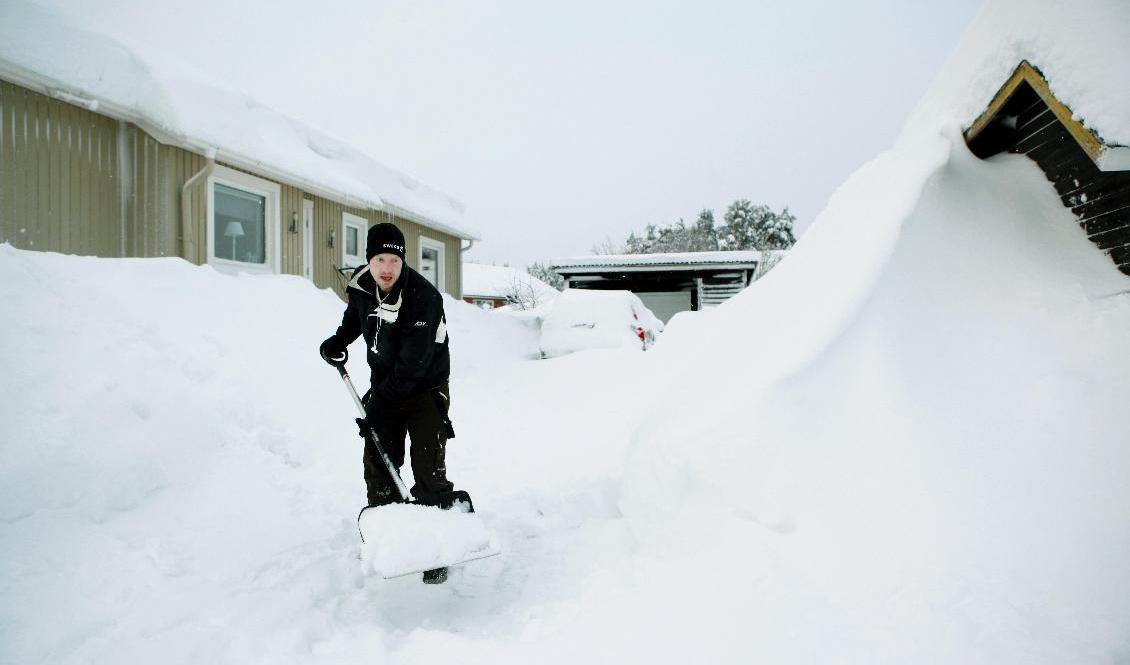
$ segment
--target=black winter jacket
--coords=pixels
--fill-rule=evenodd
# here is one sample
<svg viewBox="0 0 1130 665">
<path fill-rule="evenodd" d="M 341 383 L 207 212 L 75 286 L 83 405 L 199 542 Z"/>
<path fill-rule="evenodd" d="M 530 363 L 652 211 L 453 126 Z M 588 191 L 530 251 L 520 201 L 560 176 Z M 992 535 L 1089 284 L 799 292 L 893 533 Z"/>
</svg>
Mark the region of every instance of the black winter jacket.
<svg viewBox="0 0 1130 665">
<path fill-rule="evenodd" d="M 346 290 L 348 303 L 336 335 L 346 346 L 363 334 L 368 350 L 367 358 L 371 369 L 371 390 L 382 398 L 391 401 L 400 401 L 445 384 L 449 380 L 450 368 L 449 346 L 442 297 L 434 286 L 409 266 L 404 265 L 401 276 L 383 300 L 367 265 L 355 270 Z"/>
</svg>

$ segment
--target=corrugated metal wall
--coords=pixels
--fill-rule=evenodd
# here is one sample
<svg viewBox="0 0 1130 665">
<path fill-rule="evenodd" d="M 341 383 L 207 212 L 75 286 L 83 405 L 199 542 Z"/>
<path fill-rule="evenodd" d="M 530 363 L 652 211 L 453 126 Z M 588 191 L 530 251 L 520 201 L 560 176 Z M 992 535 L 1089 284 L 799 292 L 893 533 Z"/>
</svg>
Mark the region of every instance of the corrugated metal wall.
<svg viewBox="0 0 1130 665">
<path fill-rule="evenodd" d="M 139 128 L 1 80 L 0 84 L 0 240 L 21 248 L 110 257 L 181 256 L 180 188 L 207 163 L 203 156 L 175 146 L 162 144 Z M 445 289 L 457 297 L 461 294 L 460 239 L 380 211 L 349 207 L 282 183 L 279 204 L 280 273 L 301 275 L 303 271 L 303 200 L 314 200 L 314 284 L 343 293 L 344 279 L 335 271 L 341 262 L 342 212 L 348 212 L 367 219 L 370 225 L 383 221 L 394 221 L 406 234 L 408 263 L 416 268 L 421 233 L 445 244 Z M 200 265 L 207 260 L 206 179 L 201 178 L 189 191 L 189 260 Z M 334 229 L 334 247 L 330 246 L 330 230 Z M 292 219 L 296 221 L 294 233 L 290 231 Z"/>
</svg>

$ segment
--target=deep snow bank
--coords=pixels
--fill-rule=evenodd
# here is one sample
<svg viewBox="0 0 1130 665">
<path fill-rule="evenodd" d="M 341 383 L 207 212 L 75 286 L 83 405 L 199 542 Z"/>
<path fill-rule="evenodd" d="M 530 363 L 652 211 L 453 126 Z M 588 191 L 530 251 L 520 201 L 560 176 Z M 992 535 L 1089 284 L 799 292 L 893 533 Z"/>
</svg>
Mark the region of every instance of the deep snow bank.
<svg viewBox="0 0 1130 665">
<path fill-rule="evenodd" d="M 850 177 L 780 267 L 715 312 L 675 317 L 654 353 L 669 358 L 674 383 L 636 432 L 620 502 L 642 551 L 661 557 L 687 557 L 693 569 L 740 566 L 758 579 L 749 624 L 756 633 L 750 651 L 779 659 L 914 662 L 1088 662 L 1118 660 L 1130 652 L 1130 544 L 1130 450 L 1121 413 L 1130 384 L 1130 282 L 1087 239 L 1037 167 L 1025 158 L 1005 155 L 982 163 L 969 154 L 960 135 L 1023 57 L 1043 68 L 1055 92 L 1106 139 L 1125 142 L 1127 113 L 1126 2 L 989 1 L 910 119 L 895 147 Z"/>
<path fill-rule="evenodd" d="M 789 267 L 835 260 L 819 245 L 802 243 L 778 269 L 701 325 L 669 331 L 656 350 L 695 357 L 648 425 L 638 430 L 622 503 L 642 544 L 696 543 L 733 530 L 761 533 L 749 562 L 766 570 L 766 606 L 758 606 L 752 621 L 795 630 L 799 613 L 824 617 L 806 626 L 817 635 L 848 634 L 846 642 L 828 642 L 828 653 L 857 659 L 938 657 L 951 662 L 1108 660 L 1130 645 L 1130 574 L 1120 562 L 1130 560 L 1130 457 L 1120 408 L 1130 387 L 1130 283 L 1087 239 L 1034 164 L 1016 155 L 979 162 L 958 141 L 949 160 L 929 177 L 912 212 L 901 222 L 887 258 L 868 255 L 855 273 L 882 269 L 857 295 L 858 311 L 841 319 L 817 322 L 834 333 L 825 346 L 809 344 L 812 332 L 793 328 L 808 308 L 828 308 Z M 837 220 L 841 232 L 867 228 L 870 209 Z M 718 354 L 717 339 L 742 339 Z M 785 647 L 770 632 L 765 647 Z"/>
</svg>

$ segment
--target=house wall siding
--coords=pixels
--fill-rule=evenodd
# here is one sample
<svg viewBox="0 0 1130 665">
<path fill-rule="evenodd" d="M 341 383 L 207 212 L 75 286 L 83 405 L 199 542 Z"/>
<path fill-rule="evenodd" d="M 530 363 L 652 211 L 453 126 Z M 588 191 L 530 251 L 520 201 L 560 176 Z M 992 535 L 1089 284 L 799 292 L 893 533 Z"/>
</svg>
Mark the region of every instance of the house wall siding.
<svg viewBox="0 0 1130 665">
<path fill-rule="evenodd" d="M 126 256 L 127 249 L 122 241 L 123 201 L 118 142 L 119 124 L 114 120 L 13 84 L 0 80 L 0 240 L 21 248 L 115 257 Z"/>
<path fill-rule="evenodd" d="M 207 165 L 206 157 L 176 146 L 163 144 L 139 128 L 0 79 L 0 240 L 20 248 L 109 257 L 148 257 L 181 256 L 199 265 L 207 261 L 207 179 L 199 178 L 188 191 L 188 244 L 182 244 L 181 191 L 184 184 Z M 378 210 L 350 207 L 280 182 L 279 217 L 280 273 L 302 276 L 304 260 L 303 200 L 314 201 L 313 244 L 315 285 L 344 295 L 345 278 L 336 271 L 341 263 L 342 213 L 348 212 L 368 220 L 369 225 L 384 221 L 396 222 L 406 235 L 408 263 L 416 268 L 421 233 L 445 244 L 445 289 L 457 298 L 461 292 L 460 239 Z M 221 165 L 260 177 L 257 173 L 217 161 Z"/>
</svg>

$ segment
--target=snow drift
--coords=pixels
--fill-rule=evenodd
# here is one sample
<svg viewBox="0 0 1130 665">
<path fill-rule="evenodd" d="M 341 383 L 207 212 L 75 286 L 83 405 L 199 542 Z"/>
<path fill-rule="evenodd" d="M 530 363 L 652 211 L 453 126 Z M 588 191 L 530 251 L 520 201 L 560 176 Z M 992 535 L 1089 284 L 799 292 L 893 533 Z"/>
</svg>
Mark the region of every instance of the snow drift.
<svg viewBox="0 0 1130 665">
<path fill-rule="evenodd" d="M 415 580 L 372 585 L 362 574 L 353 516 L 362 498 L 351 403 L 313 351 L 341 313 L 341 302 L 295 277 L 230 277 L 176 260 L 98 260 L 0 249 L 2 419 L 0 434 L 0 660 L 18 662 L 434 662 L 456 655 L 464 662 L 1096 662 L 1124 660 L 1130 651 L 1130 455 L 1122 412 L 1130 382 L 1130 281 L 1088 242 L 1036 167 L 1023 157 L 972 158 L 958 132 L 994 80 L 962 88 L 962 62 L 1008 74 L 1014 55 L 1034 49 L 1064 67 L 1040 61 L 1054 88 L 1119 141 L 1122 113 L 1103 113 L 1093 105 L 1125 99 L 1105 91 L 1099 55 L 1124 53 L 1125 7 L 1116 3 L 1068 5 L 990 3 L 898 142 L 847 180 L 790 256 L 751 288 L 717 309 L 675 317 L 657 347 L 645 354 L 600 350 L 526 363 L 537 337 L 520 323 L 449 301 L 458 438 L 448 460 L 508 552 L 442 587 L 425 589 Z"/>
<path fill-rule="evenodd" d="M 970 66 L 996 56 L 997 87 L 1017 63 L 1011 59 L 1034 43 L 1046 61 L 1091 37 L 1121 53 L 1127 44 L 1123 5 L 1057 24 L 1069 5 L 1042 2 L 1017 12 L 1015 3 L 989 3 L 896 145 L 848 179 L 791 254 L 766 277 L 716 311 L 674 318 L 653 354 L 677 367 L 676 380 L 636 433 L 620 502 L 641 548 L 658 556 L 690 558 L 695 569 L 742 565 L 758 582 L 746 588 L 757 652 L 792 661 L 1088 662 L 1116 660 L 1130 651 L 1130 574 L 1122 563 L 1130 558 L 1130 450 L 1121 413 L 1130 385 L 1130 280 L 1090 243 L 1037 166 L 1025 157 L 1005 155 L 982 162 L 968 153 L 957 124 L 985 97 L 982 80 L 962 91 L 953 81 Z M 1062 61 L 1052 87 L 1073 91 L 1079 111 L 1119 137 L 1120 126 L 1089 104 L 1112 86 L 1091 45 Z M 1029 42 L 1024 30 L 1034 24 L 1042 26 Z M 980 42 L 1003 39 L 1005 45 L 991 48 Z M 1079 26 L 1103 24 L 1095 35 Z"/>
</svg>

